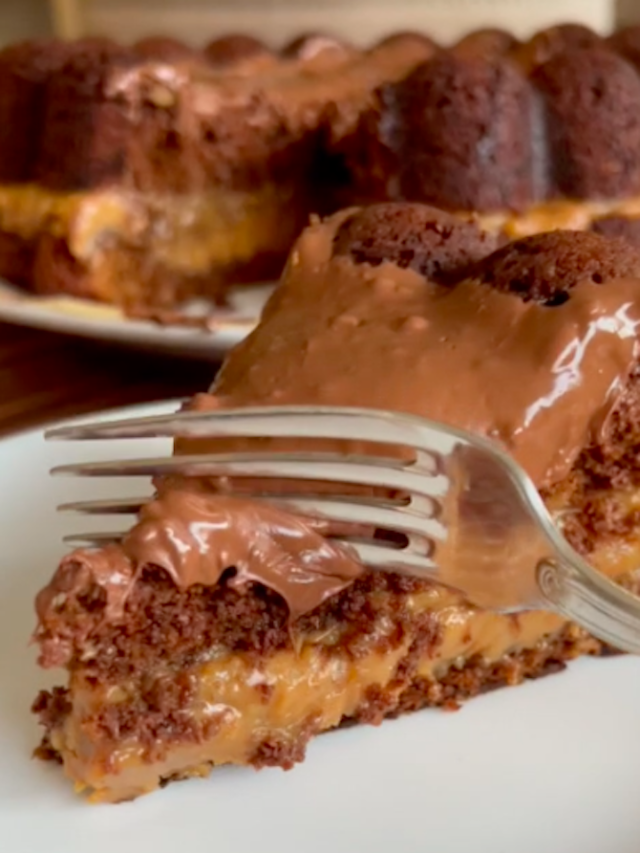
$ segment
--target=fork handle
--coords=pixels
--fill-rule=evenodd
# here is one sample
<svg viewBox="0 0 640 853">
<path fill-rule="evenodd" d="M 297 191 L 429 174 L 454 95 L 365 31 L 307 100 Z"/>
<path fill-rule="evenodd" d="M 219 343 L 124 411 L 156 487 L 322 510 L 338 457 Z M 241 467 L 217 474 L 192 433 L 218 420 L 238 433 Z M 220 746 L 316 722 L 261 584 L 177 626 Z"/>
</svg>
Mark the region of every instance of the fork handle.
<svg viewBox="0 0 640 853">
<path fill-rule="evenodd" d="M 579 569 L 563 559 L 553 560 L 542 560 L 538 567 L 538 582 L 539 588 L 548 605 L 553 609 L 585 628 L 599 639 L 619 650 L 640 655 L 640 598 L 627 591 L 585 564 Z"/>
</svg>

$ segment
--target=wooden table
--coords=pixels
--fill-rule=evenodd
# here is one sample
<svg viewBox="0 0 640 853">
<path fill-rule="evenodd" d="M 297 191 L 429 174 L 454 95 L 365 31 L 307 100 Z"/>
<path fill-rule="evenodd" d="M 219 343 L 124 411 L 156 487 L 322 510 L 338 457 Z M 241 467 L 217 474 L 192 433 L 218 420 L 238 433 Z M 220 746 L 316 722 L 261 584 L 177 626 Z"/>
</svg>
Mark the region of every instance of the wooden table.
<svg viewBox="0 0 640 853">
<path fill-rule="evenodd" d="M 206 389 L 213 379 L 217 365 L 196 362 L 128 350 L 41 331 L 0 324 L 0 435 L 55 420 L 100 409 L 186 396 Z"/>
</svg>

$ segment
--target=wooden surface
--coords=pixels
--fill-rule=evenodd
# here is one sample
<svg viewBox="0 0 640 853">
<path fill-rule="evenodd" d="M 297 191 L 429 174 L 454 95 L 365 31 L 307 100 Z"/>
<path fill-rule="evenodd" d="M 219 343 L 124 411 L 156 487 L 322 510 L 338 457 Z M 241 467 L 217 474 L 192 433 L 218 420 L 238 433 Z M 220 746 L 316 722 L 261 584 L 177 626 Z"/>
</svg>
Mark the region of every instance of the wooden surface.
<svg viewBox="0 0 640 853">
<path fill-rule="evenodd" d="M 186 396 L 206 389 L 213 378 L 217 366 L 117 348 L 15 326 L 0 324 L 0 435 L 78 414 L 83 414 L 100 409 Z"/>
</svg>

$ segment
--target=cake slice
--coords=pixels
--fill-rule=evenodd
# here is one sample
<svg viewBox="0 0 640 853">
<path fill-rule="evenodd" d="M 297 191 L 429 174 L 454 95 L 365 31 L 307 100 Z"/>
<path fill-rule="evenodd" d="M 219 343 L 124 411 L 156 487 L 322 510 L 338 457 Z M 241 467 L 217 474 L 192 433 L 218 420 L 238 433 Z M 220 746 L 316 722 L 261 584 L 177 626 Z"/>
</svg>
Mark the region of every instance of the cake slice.
<svg viewBox="0 0 640 853">
<path fill-rule="evenodd" d="M 439 584 L 368 570 L 331 538 L 332 531 L 243 495 L 241 484 L 174 477 L 158 481 L 156 497 L 141 509 L 137 523 L 122 542 L 68 554 L 37 599 L 40 665 L 67 668 L 68 684 L 40 694 L 33 707 L 45 729 L 39 755 L 59 760 L 78 790 L 104 802 L 131 799 L 174 779 L 204 774 L 219 764 L 291 767 L 303 758 L 311 736 L 347 723 L 373 723 L 430 705 L 452 708 L 481 692 L 560 670 L 571 657 L 611 652 L 580 627 L 546 611 L 509 616 L 485 611 Z M 640 428 L 637 344 L 621 327 L 640 322 L 640 255 L 625 242 L 589 233 L 557 232 L 496 247 L 496 240 L 472 222 L 421 205 L 387 204 L 344 212 L 310 225 L 294 247 L 283 278 L 254 333 L 231 353 L 211 390 L 189 403 L 196 410 L 275 404 L 331 404 L 384 408 L 434 417 L 494 438 L 526 468 L 574 547 L 602 572 L 633 589 L 639 585 L 640 539 L 637 518 Z M 176 453 L 246 447 L 246 441 L 180 440 Z M 359 452 L 359 443 L 338 442 L 337 452 Z"/>
</svg>

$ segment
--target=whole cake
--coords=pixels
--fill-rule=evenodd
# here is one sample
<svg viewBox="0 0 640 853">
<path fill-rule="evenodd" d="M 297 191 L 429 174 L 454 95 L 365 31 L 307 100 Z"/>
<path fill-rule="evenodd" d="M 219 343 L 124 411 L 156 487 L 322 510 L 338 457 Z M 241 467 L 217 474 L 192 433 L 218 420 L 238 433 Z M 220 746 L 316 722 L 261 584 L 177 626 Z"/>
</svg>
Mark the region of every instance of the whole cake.
<svg viewBox="0 0 640 853">
<path fill-rule="evenodd" d="M 190 296 L 204 295 L 222 301 L 230 282 L 265 280 L 278 275 L 289 248 L 312 213 L 326 214 L 348 205 L 376 201 L 416 201 L 478 215 L 484 228 L 515 237 L 557 228 L 590 229 L 640 240 L 640 27 L 604 39 L 578 24 L 548 28 L 522 44 L 503 31 L 477 31 L 446 50 L 419 33 L 398 33 L 366 51 L 313 33 L 295 40 L 278 55 L 247 36 L 226 36 L 197 51 L 171 38 L 148 38 L 129 48 L 99 38 L 74 43 L 30 42 L 0 52 L 0 275 L 42 293 L 67 293 L 121 304 L 130 308 L 171 306 Z"/>
<path fill-rule="evenodd" d="M 67 668 L 68 685 L 40 694 L 33 707 L 45 729 L 40 755 L 59 760 L 77 787 L 104 801 L 131 799 L 170 780 L 204 774 L 219 764 L 291 767 L 303 758 L 310 737 L 346 723 L 373 723 L 427 706 L 452 707 L 481 692 L 560 670 L 571 657 L 611 652 L 584 630 L 549 612 L 531 612 L 514 616 L 485 611 L 444 586 L 383 571 L 370 572 L 331 538 L 331 527 L 320 528 L 272 503 L 247 498 L 239 483 L 177 476 L 159 480 L 155 497 L 141 507 L 136 525 L 120 542 L 68 554 L 36 601 L 41 666 Z M 498 440 L 529 473 L 572 545 L 599 570 L 632 589 L 639 589 L 640 537 L 636 507 L 640 480 L 640 374 L 638 342 L 621 331 L 617 318 L 640 324 L 640 252 L 622 240 L 584 232 L 558 231 L 496 246 L 497 238 L 472 222 L 417 203 L 388 203 L 343 211 L 306 229 L 293 249 L 283 277 L 254 332 L 231 353 L 211 390 L 189 403 L 195 411 L 273 404 L 349 405 L 402 411 L 442 420 Z M 177 454 L 246 448 L 248 440 L 179 439 Z M 336 453 L 362 453 L 359 442 L 338 442 Z"/>
</svg>

